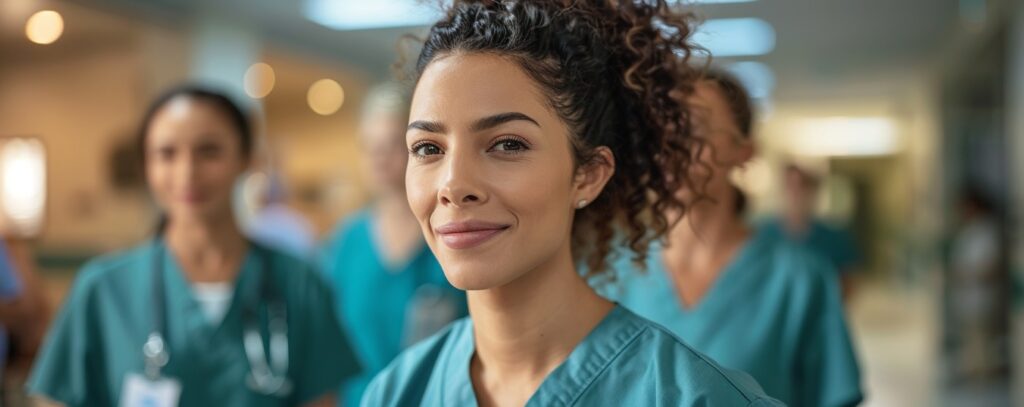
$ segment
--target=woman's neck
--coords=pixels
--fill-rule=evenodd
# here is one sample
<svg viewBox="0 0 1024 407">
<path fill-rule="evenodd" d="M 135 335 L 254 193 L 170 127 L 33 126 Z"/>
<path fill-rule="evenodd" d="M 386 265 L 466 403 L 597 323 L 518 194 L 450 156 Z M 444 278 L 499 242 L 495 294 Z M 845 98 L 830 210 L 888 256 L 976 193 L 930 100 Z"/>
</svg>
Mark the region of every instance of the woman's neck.
<svg viewBox="0 0 1024 407">
<path fill-rule="evenodd" d="M 735 254 L 750 235 L 750 230 L 739 216 L 733 211 L 734 205 L 730 202 L 701 202 L 690 208 L 686 215 L 670 231 L 661 260 L 670 274 L 676 293 L 684 306 L 692 307 L 702 300 L 717 280 L 721 273 L 734 258 Z"/>
<path fill-rule="evenodd" d="M 804 237 L 809 229 L 812 221 L 811 216 L 802 210 L 794 208 L 790 208 L 785 211 L 782 217 L 783 225 L 785 232 L 790 236 L 800 238 Z"/>
<path fill-rule="evenodd" d="M 405 195 L 396 193 L 391 193 L 387 194 L 381 194 L 376 201 L 374 205 L 374 212 L 377 217 L 398 220 L 404 223 L 413 224 L 418 226 L 418 222 L 411 210 Z"/>
<path fill-rule="evenodd" d="M 684 270 L 706 275 L 720 272 L 724 264 L 744 241 L 749 238 L 751 231 L 743 219 L 735 213 L 731 196 L 713 202 L 703 201 L 691 206 L 684 217 L 669 231 L 665 254 L 665 260 L 671 270 Z"/>
<path fill-rule="evenodd" d="M 670 244 L 691 246 L 691 243 L 701 242 L 697 247 L 708 248 L 718 247 L 727 242 L 732 241 L 749 233 L 749 228 L 741 217 L 734 210 L 734 204 L 731 199 L 723 199 L 716 201 L 703 201 L 689 207 L 685 215 L 669 232 L 668 240 Z"/>
<path fill-rule="evenodd" d="M 565 248 L 555 259 L 502 287 L 468 293 L 469 308 L 473 318 L 476 349 L 471 368 L 474 386 L 482 405 L 496 405 L 495 401 L 500 400 L 502 404 L 523 405 L 551 372 L 561 364 L 578 344 L 597 326 L 615 305 L 596 294 L 578 273 L 574 266 L 569 249 Z"/>
<path fill-rule="evenodd" d="M 233 281 L 237 275 L 248 246 L 247 240 L 243 236 L 231 215 L 224 218 L 216 221 L 184 220 L 178 221 L 172 220 L 168 223 L 164 236 L 168 249 L 177 260 L 186 279 L 191 282 L 222 282 Z"/>
<path fill-rule="evenodd" d="M 390 271 L 398 272 L 402 271 L 404 265 L 423 248 L 424 243 L 421 228 L 417 220 L 411 211 L 404 196 L 388 196 L 377 200 L 371 213 L 375 239 L 374 243 Z"/>
</svg>

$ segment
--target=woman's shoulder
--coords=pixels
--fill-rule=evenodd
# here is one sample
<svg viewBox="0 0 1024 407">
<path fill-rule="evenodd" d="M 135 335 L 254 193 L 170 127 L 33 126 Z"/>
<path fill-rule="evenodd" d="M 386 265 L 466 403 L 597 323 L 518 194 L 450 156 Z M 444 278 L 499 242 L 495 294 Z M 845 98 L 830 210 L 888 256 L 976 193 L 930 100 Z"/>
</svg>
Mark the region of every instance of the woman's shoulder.
<svg viewBox="0 0 1024 407">
<path fill-rule="evenodd" d="M 68 306 L 86 309 L 85 304 L 101 298 L 112 299 L 121 297 L 121 295 L 110 295 L 116 293 L 134 292 L 144 279 L 147 272 L 152 269 L 152 242 L 144 242 L 128 248 L 104 254 L 91 258 L 82 265 L 75 274 L 74 281 L 65 300 Z"/>
<path fill-rule="evenodd" d="M 410 401 L 417 405 L 427 392 L 428 386 L 433 378 L 444 375 L 443 371 L 439 372 L 436 370 L 444 367 L 443 361 L 452 355 L 453 351 L 472 341 L 472 326 L 470 318 L 466 317 L 455 321 L 434 335 L 406 349 L 375 377 L 366 390 L 362 404 L 375 406 L 386 405 L 405 405 Z"/>
<path fill-rule="evenodd" d="M 109 278 L 124 278 L 123 272 L 139 272 L 150 269 L 153 262 L 153 242 L 146 241 L 127 248 L 93 257 L 85 263 L 78 271 L 76 284 L 86 284 Z"/>
<path fill-rule="evenodd" d="M 309 295 L 309 291 L 325 292 L 330 290 L 328 283 L 324 280 L 324 276 L 318 272 L 311 261 L 272 247 L 253 242 L 251 243 L 260 263 L 265 263 L 276 281 L 286 287 L 290 287 L 297 290 L 295 294 L 300 298 Z"/>
<path fill-rule="evenodd" d="M 154 250 L 154 242 L 150 240 L 137 243 L 135 245 L 114 251 L 105 253 L 91 258 L 83 265 L 83 270 L 87 269 L 92 270 L 108 270 L 123 269 L 129 267 L 137 267 L 138 264 L 151 261 Z"/>
<path fill-rule="evenodd" d="M 682 398 L 678 401 L 683 404 L 703 398 L 715 405 L 776 405 L 777 402 L 767 396 L 755 380 L 745 373 L 724 368 L 707 356 L 693 348 L 666 328 L 636 315 L 626 310 L 624 318 L 625 322 L 639 327 L 638 334 L 632 344 L 626 348 L 618 358 L 618 369 L 625 371 L 641 369 L 645 372 L 644 382 L 661 389 L 677 389 L 664 394 L 674 394 Z"/>
</svg>

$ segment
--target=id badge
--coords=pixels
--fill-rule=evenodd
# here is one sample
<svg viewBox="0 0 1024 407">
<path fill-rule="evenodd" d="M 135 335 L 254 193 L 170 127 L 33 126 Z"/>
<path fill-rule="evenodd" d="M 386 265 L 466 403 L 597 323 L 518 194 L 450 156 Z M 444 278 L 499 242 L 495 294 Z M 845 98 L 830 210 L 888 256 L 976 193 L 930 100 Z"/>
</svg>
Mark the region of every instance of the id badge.
<svg viewBox="0 0 1024 407">
<path fill-rule="evenodd" d="M 177 380 L 169 378 L 161 378 L 153 380 L 143 375 L 135 373 L 130 373 L 126 375 L 121 394 L 119 407 L 177 407 L 181 391 L 181 384 Z"/>
</svg>

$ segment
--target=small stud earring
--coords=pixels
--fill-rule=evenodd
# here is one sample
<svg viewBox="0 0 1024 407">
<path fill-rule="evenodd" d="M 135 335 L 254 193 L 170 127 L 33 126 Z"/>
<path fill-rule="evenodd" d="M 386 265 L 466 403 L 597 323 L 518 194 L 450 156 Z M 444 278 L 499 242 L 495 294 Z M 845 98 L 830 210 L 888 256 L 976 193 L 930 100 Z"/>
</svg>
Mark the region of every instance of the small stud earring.
<svg viewBox="0 0 1024 407">
<path fill-rule="evenodd" d="M 587 202 L 588 203 L 586 199 L 581 199 L 583 200 L 579 200 L 577 204 L 577 209 L 581 209 L 586 206 Z"/>
</svg>

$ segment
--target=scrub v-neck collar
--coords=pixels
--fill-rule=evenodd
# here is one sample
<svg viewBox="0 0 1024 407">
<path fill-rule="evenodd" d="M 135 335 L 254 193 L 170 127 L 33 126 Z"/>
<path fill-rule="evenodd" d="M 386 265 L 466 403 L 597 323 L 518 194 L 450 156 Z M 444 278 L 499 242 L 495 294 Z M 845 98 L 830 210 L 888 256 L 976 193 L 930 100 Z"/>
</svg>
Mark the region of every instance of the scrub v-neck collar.
<svg viewBox="0 0 1024 407">
<path fill-rule="evenodd" d="M 596 379 L 615 359 L 619 354 L 643 332 L 644 326 L 639 318 L 617 304 L 605 317 L 573 350 L 564 362 L 548 375 L 527 402 L 527 406 L 571 405 L 583 394 Z M 445 359 L 441 387 L 443 405 L 460 406 L 478 406 L 470 375 L 470 365 L 475 349 L 472 320 L 468 320 L 461 327 L 455 339 L 451 357 Z"/>
</svg>

